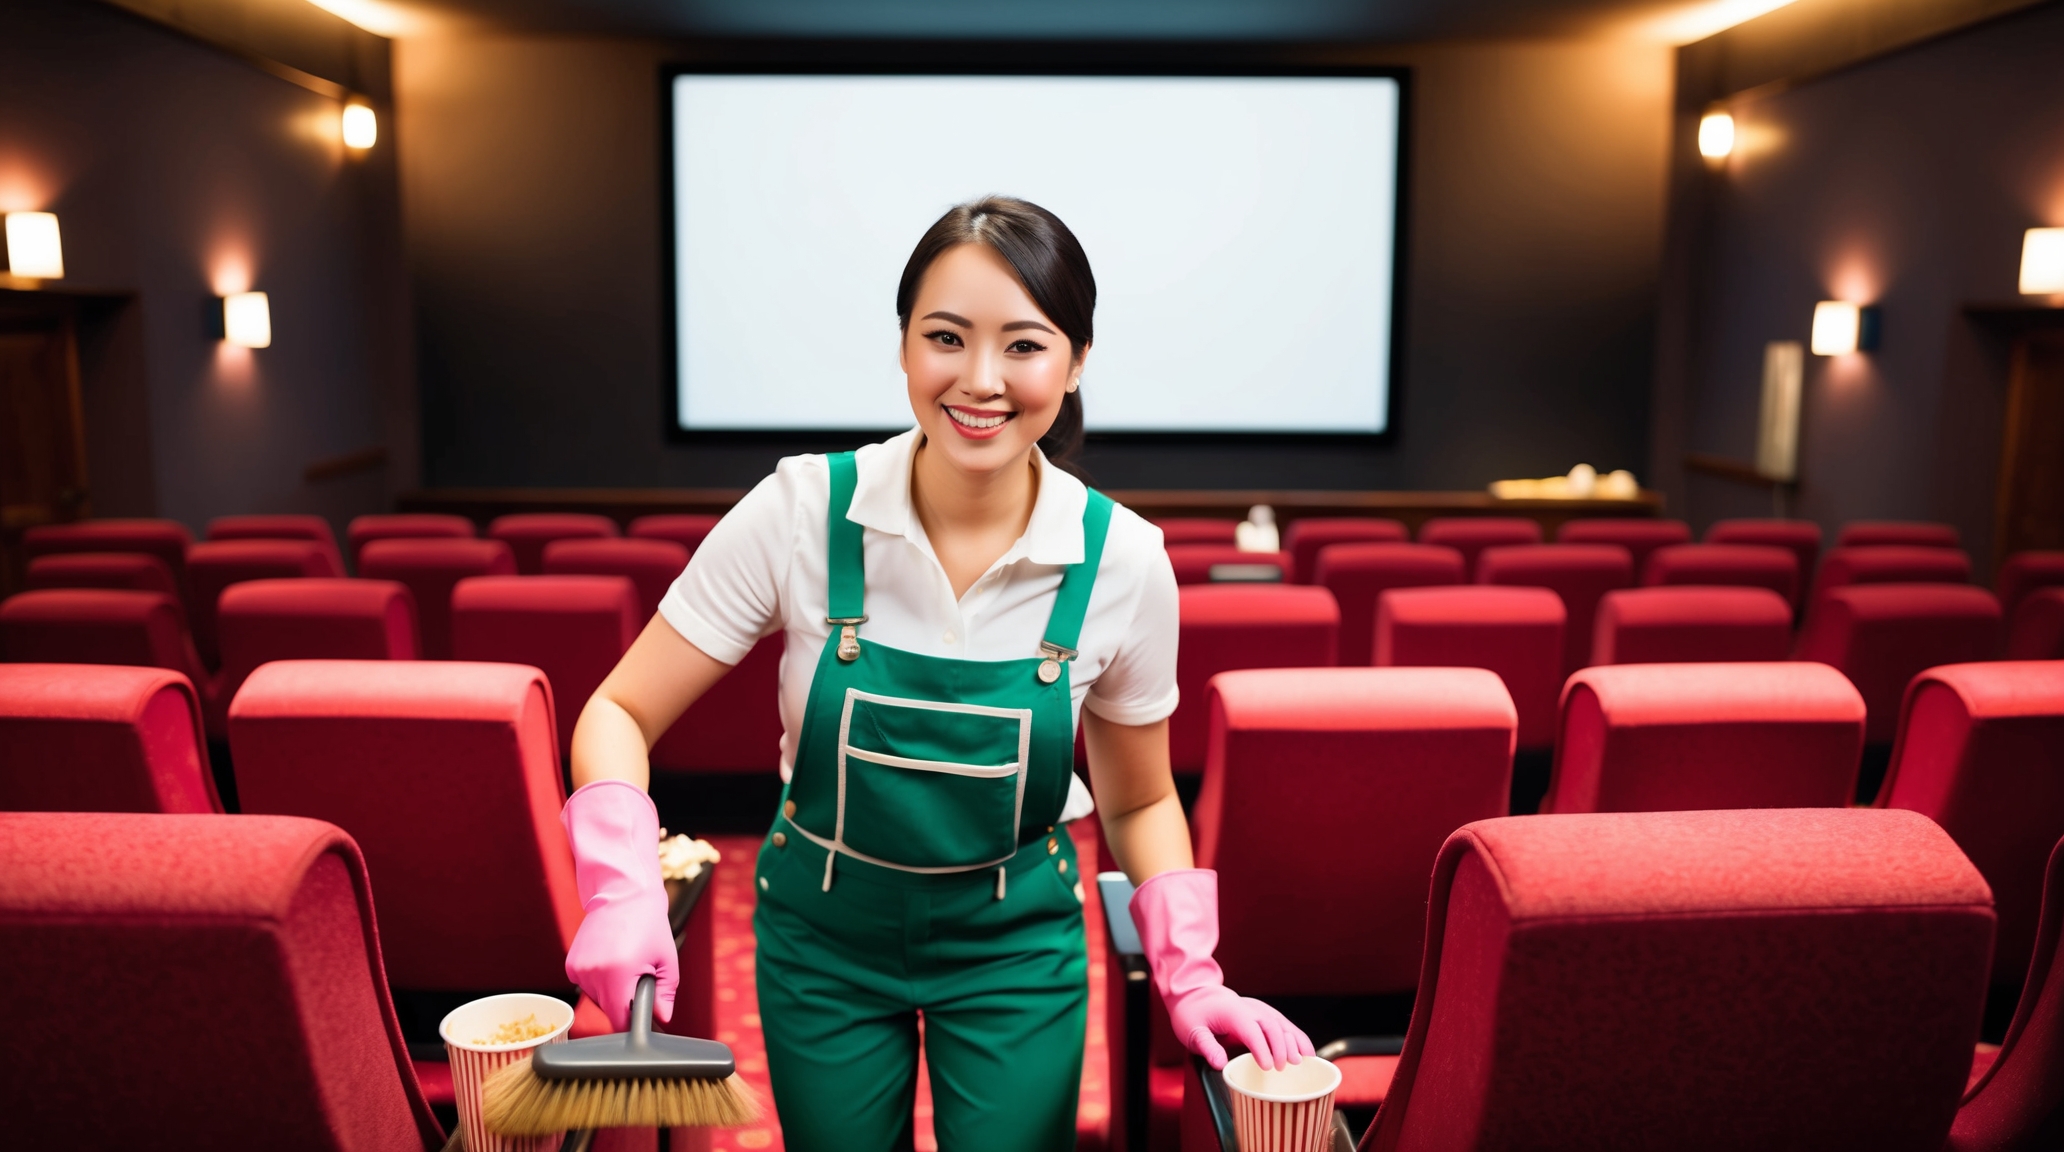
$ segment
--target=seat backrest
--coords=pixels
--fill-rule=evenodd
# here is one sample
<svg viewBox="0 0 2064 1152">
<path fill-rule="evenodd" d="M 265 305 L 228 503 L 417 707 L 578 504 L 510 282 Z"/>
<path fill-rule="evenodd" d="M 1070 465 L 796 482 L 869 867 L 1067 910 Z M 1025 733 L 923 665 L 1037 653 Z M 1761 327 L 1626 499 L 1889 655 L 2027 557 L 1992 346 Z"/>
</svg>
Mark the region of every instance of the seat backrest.
<svg viewBox="0 0 2064 1152">
<path fill-rule="evenodd" d="M 476 576 L 459 582 L 452 594 L 454 659 L 527 665 L 543 670 L 551 687 L 557 720 L 557 742 L 562 755 L 569 755 L 573 730 L 587 701 L 634 641 L 643 622 L 633 582 L 625 576 Z"/>
<path fill-rule="evenodd" d="M 1467 580 L 1475 581 L 1478 558 L 1484 549 L 1495 546 L 1537 544 L 1542 541 L 1542 532 L 1538 521 L 1521 517 L 1433 517 L 1421 524 L 1417 537 L 1419 543 L 1452 547 L 1463 554 Z"/>
<path fill-rule="evenodd" d="M 689 562 L 690 550 L 678 543 L 662 539 L 616 538 L 555 540 L 545 547 L 542 567 L 546 575 L 579 575 L 624 576 L 632 581 L 637 593 L 637 613 L 641 625 L 655 614 L 662 599 Z"/>
<path fill-rule="evenodd" d="M 2064 659 L 2064 588 L 2042 588 L 2025 594 L 2012 615 L 2005 655 L 2009 660 L 2045 660 Z"/>
<path fill-rule="evenodd" d="M 1776 661 L 1788 658 L 1792 641 L 1792 606 L 1775 591 L 1761 587 L 1696 586 L 1659 586 L 1610 591 L 1601 599 L 1594 627 L 1593 665 L 1687 662 Z"/>
<path fill-rule="evenodd" d="M 1999 605 L 1990 592 L 1963 584 L 1875 584 L 1836 588 L 1812 606 L 1794 653 L 1796 659 L 1824 662 L 1840 669 L 1859 688 L 1869 712 L 1865 739 L 1872 744 L 1889 743 L 1894 737 L 1903 695 L 1912 678 L 1930 667 L 1990 659 L 1997 650 L 2000 627 Z"/>
<path fill-rule="evenodd" d="M 1328 545 L 1320 551 L 1311 582 L 1326 588 L 1334 595 L 1342 617 L 1338 650 L 1340 666 L 1366 667 L 1373 663 L 1377 598 L 1388 588 L 1463 584 L 1465 565 L 1461 553 L 1447 546 L 1404 543 L 1342 543 Z"/>
<path fill-rule="evenodd" d="M 1361 995 L 1409 993 L 1417 982 L 1424 924 L 1426 881 L 1441 845 L 1457 827 L 1507 811 L 1516 716 L 1498 676 L 1483 669 L 1322 668 L 1225 671 L 1210 681 L 1211 740 L 1202 786 L 1193 813 L 1198 867 L 1218 869 L 1221 937 L 1216 953 L 1229 985 L 1249 995 Z"/>
<path fill-rule="evenodd" d="M 1565 674 L 1590 663 L 1598 601 L 1608 592 L 1633 586 L 1634 569 L 1629 551 L 1619 544 L 1554 544 L 1487 547 L 1478 557 L 1476 579 L 1479 584 L 1546 587 L 1562 599 L 1566 613 L 1562 668 Z"/>
<path fill-rule="evenodd" d="M 509 545 L 500 540 L 444 538 L 389 538 L 369 541 L 360 552 L 359 567 L 361 577 L 396 581 L 409 587 L 414 599 L 423 659 L 452 659 L 451 603 L 453 589 L 460 580 L 474 576 L 514 575 L 517 565 Z"/>
<path fill-rule="evenodd" d="M 334 545 L 295 539 L 258 538 L 205 541 L 194 545 L 188 552 L 189 582 L 191 597 L 189 620 L 197 651 L 210 666 L 220 665 L 220 650 L 217 623 L 218 604 L 222 592 L 231 585 L 248 580 L 295 578 L 334 578 L 343 576 Z"/>
<path fill-rule="evenodd" d="M 1812 601 L 1817 601 L 1836 588 L 1862 584 L 1895 583 L 1936 583 L 1967 584 L 1971 582 L 1971 562 L 1966 554 L 1954 548 L 1910 545 L 1872 545 L 1832 548 L 1822 564 L 1813 585 Z"/>
<path fill-rule="evenodd" d="M 192 534 L 183 523 L 162 519 L 102 519 L 28 528 L 23 535 L 24 552 L 31 557 L 74 552 L 141 552 L 156 556 L 167 565 L 182 598 L 186 595 L 186 550 L 193 542 Z"/>
<path fill-rule="evenodd" d="M 630 522 L 625 534 L 633 538 L 666 540 L 681 544 L 692 555 L 721 518 L 717 515 L 699 514 L 656 514 L 637 517 Z"/>
<path fill-rule="evenodd" d="M 2045 588 L 2064 586 L 2064 549 L 2016 552 L 2003 563 L 1995 581 L 1995 591 L 2008 618 L 2012 619 L 2023 598 L 2032 592 Z"/>
<path fill-rule="evenodd" d="M 1944 1152 L 2017 1152 L 2064 1147 L 2064 965 L 2057 961 L 2060 939 L 2064 939 L 2064 842 L 2049 854 L 2038 936 L 2016 1011 L 1992 1065 L 1968 1088 Z"/>
<path fill-rule="evenodd" d="M 1288 581 L 1290 562 L 1287 552 L 1245 552 L 1230 544 L 1194 543 L 1169 544 L 1166 549 L 1178 585 L 1192 585 L 1212 582 L 1212 569 L 1224 565 L 1251 566 L 1255 565 L 1272 566 L 1282 573 L 1281 580 Z"/>
<path fill-rule="evenodd" d="M 1170 720 L 1170 753 L 1176 773 L 1196 774 L 1203 770 L 1208 742 L 1210 715 L 1206 687 L 1213 675 L 1234 669 L 1331 666 L 1336 663 L 1339 613 L 1331 593 L 1322 588 L 1296 585 L 1190 585 L 1180 588 L 1177 676 L 1179 703 Z"/>
<path fill-rule="evenodd" d="M 20 593 L 0 604 L 0 660 L 23 662 L 126 665 L 167 669 L 180 673 L 199 686 L 208 680 L 188 636 L 183 613 L 177 603 L 164 593 L 102 589 L 55 589 Z"/>
<path fill-rule="evenodd" d="M 1836 548 L 1878 546 L 1917 546 L 1955 549 L 1961 546 L 1960 535 L 1955 526 L 1943 523 L 1908 521 L 1850 521 L 1839 531 L 1835 544 Z"/>
<path fill-rule="evenodd" d="M 1679 519 L 1624 517 L 1574 518 L 1563 523 L 1556 532 L 1555 542 L 1569 544 L 1616 544 L 1626 548 L 1631 556 L 1634 574 L 1638 580 L 1650 555 L 1659 548 L 1690 543 L 1692 536 L 1688 523 Z"/>
<path fill-rule="evenodd" d="M 1799 574 L 1797 553 L 1790 549 L 1772 545 L 1706 543 L 1669 546 L 1655 550 L 1639 573 L 1642 586 L 1701 585 L 1763 587 L 1781 596 L 1796 612 L 1803 587 Z"/>
<path fill-rule="evenodd" d="M 1377 666 L 1486 668 L 1500 675 L 1516 707 L 1518 748 L 1530 750 L 1550 747 L 1555 734 L 1557 696 L 1564 678 L 1561 670 L 1566 612 L 1559 596 L 1541 587 L 1466 586 L 1405 588 L 1383 591 L 1378 600 L 1374 661 Z"/>
<path fill-rule="evenodd" d="M 1542 812 L 1645 812 L 1706 809 L 1839 807 L 1848 805 L 1855 791 L 1864 734 L 1865 706 L 1855 687 L 1839 672 L 1821 663 L 1784 662 L 1636 664 L 1584 669 L 1571 676 L 1563 692 L 1555 764 Z"/>
<path fill-rule="evenodd" d="M 294 539 L 311 541 L 325 546 L 339 575 L 343 574 L 343 566 L 334 531 L 329 521 L 321 516 L 305 514 L 222 515 L 210 522 L 206 538 L 211 541 L 239 539 Z"/>
<path fill-rule="evenodd" d="M 1242 521 L 1228 518 L 1179 517 L 1152 518 L 1151 523 L 1162 530 L 1164 545 L 1191 544 L 1220 544 L 1231 545 L 1235 543 L 1237 525 Z"/>
<path fill-rule="evenodd" d="M 26 585 L 28 589 L 96 588 L 159 592 L 179 600 L 182 593 L 169 568 L 158 556 L 140 552 L 108 552 L 104 553 L 54 553 L 30 559 L 26 574 Z"/>
<path fill-rule="evenodd" d="M 559 816 L 564 800 L 549 684 L 537 669 L 505 664 L 357 661 L 278 661 L 256 670 L 230 708 L 229 735 L 244 812 L 324 818 L 345 829 L 364 851 L 377 900 L 380 937 L 394 986 L 424 990 L 551 989 L 565 987 L 564 956 L 581 918 L 570 853 Z"/>
<path fill-rule="evenodd" d="M 1879 802 L 1880 806 L 1919 811 L 1946 829 L 1985 876 L 1994 893 L 1999 920 L 1994 969 L 1995 984 L 2010 985 L 2023 977 L 2033 948 L 2046 861 L 2064 831 L 2064 661 L 2000 662 L 1932 666 L 1915 678 L 1906 691 L 1895 750 Z"/>
<path fill-rule="evenodd" d="M 521 513 L 499 516 L 489 524 L 487 536 L 507 543 L 514 554 L 519 574 L 534 575 L 543 573 L 543 549 L 553 540 L 583 538 L 611 538 L 620 535 L 616 522 L 605 516 L 582 513 Z"/>
<path fill-rule="evenodd" d="M 276 659 L 414 660 L 419 656 L 412 597 L 407 587 L 395 581 L 339 578 L 250 580 L 225 589 L 218 604 L 218 629 L 223 662 L 215 695 L 223 712 L 250 673 Z"/>
<path fill-rule="evenodd" d="M 241 1148 L 255 1145 L 340 1152 L 424 1152 L 445 1140 L 417 1083 L 385 984 L 364 863 L 347 835 L 319 821 L 254 816 L 4 813 L 0 826 L 0 982 L 29 994 L 14 997 L 0 1040 L 10 1143 L 23 1148 Z"/>
<path fill-rule="evenodd" d="M 1485 821 L 1460 829 L 1443 848 L 1434 873 L 1420 994 L 1389 1094 L 1362 1148 L 1390 1152 L 1425 1149 L 1656 1148 L 1703 1150 L 1867 1148 L 1887 1152 L 1936 1152 L 1949 1130 L 1978 1039 L 1993 918 L 1985 882 L 1943 831 L 1915 814 L 1844 809 L 1529 816 Z"/>
<path fill-rule="evenodd" d="M 1313 583 L 1321 550 L 1329 545 L 1347 543 L 1405 543 L 1411 538 L 1403 523 L 1394 519 L 1374 517 L 1305 517 L 1292 521 L 1283 533 L 1283 548 L 1291 557 L 1290 581 L 1297 583 Z"/>
<path fill-rule="evenodd" d="M 375 540 L 397 538 L 471 538 L 477 535 L 477 528 L 470 519 L 457 515 L 437 513 L 400 513 L 396 514 L 368 514 L 355 517 L 347 526 L 347 540 L 355 566 L 365 545 Z"/>
<path fill-rule="evenodd" d="M 1799 520 L 1743 518 L 1718 521 L 1709 526 L 1703 537 L 1704 542 L 1714 544 L 1742 544 L 1784 547 L 1793 552 L 1798 561 L 1797 571 L 1802 589 L 1809 584 L 1816 568 L 1823 537 L 1820 525 L 1814 521 Z"/>
<path fill-rule="evenodd" d="M 157 668 L 78 664 L 0 664 L 0 811 L 214 813 L 222 811 L 210 771 L 199 700 L 191 683 L 182 674 Z"/>
</svg>

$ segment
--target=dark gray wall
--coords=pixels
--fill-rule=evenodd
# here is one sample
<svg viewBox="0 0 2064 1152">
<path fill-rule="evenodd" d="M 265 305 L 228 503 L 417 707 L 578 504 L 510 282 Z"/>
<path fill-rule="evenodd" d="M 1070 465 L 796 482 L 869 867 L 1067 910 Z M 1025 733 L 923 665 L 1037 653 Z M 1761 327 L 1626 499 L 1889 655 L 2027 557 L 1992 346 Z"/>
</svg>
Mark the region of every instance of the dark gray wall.
<svg viewBox="0 0 2064 1152">
<path fill-rule="evenodd" d="M 67 274 L 59 288 L 133 294 L 134 302 L 93 331 L 83 352 L 89 389 L 104 381 L 112 394 L 89 396 L 89 466 L 97 515 L 164 514 L 201 529 L 212 516 L 238 512 L 310 511 L 338 520 L 387 506 L 394 491 L 415 484 L 413 367 L 390 115 L 380 145 L 364 156 L 347 156 L 335 127 L 340 105 L 194 39 L 104 6 L 67 0 L 10 0 L 0 33 L 0 208 L 53 210 L 60 218 Z M 244 287 L 268 291 L 276 340 L 265 350 L 230 349 L 205 332 L 203 311 L 214 292 Z M 389 468 L 315 484 L 302 479 L 308 463 L 377 446 L 390 449 Z"/>
<path fill-rule="evenodd" d="M 2015 301 L 2022 231 L 2064 220 L 2064 7 L 2051 3 L 1736 105 L 1743 145 L 1723 171 L 1678 194 L 1674 210 L 1694 213 L 1686 329 L 1688 367 L 1680 384 L 1664 374 L 1657 406 L 1682 408 L 1681 432 L 1658 431 L 1657 457 L 1688 450 L 1746 459 L 1754 455 L 1763 345 L 1770 340 L 1808 338 L 1814 302 L 1838 297 L 1882 306 L 1883 347 L 1865 356 L 1808 359 L 1796 514 L 1817 520 L 1830 532 L 1854 518 L 1926 518 L 1956 523 L 1982 568 L 1990 562 L 2005 378 L 1998 339 L 1962 315 L 1965 304 Z M 1712 477 L 1691 475 L 1672 494 L 1699 525 L 1724 516 L 1770 514 L 1769 493 Z"/>
<path fill-rule="evenodd" d="M 1110 486 L 1473 488 L 1499 477 L 1563 472 L 1581 459 L 1604 469 L 1645 465 L 1653 302 L 1661 242 L 1671 77 L 1670 52 L 1650 44 L 1545 41 L 1330 51 L 1329 57 L 1414 68 L 1404 368 L 1396 443 L 1386 447 L 1093 445 L 1087 463 Z M 395 63 L 408 235 L 421 347 L 426 482 L 433 485 L 684 486 L 749 484 L 798 444 L 674 445 L 663 439 L 660 67 L 700 47 L 641 40 L 471 36 L 398 42 Z"/>
</svg>

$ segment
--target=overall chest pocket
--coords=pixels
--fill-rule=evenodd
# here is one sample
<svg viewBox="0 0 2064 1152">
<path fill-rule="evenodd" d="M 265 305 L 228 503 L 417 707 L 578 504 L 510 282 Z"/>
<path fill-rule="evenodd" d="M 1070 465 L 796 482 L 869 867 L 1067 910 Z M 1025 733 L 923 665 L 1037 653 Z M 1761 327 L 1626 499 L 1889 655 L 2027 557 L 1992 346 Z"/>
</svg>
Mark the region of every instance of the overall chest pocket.
<svg viewBox="0 0 2064 1152">
<path fill-rule="evenodd" d="M 889 697 L 848 689 L 840 731 L 838 840 L 856 853 L 895 866 L 928 869 L 974 868 L 998 863 L 1015 853 L 1032 731 L 1032 710 Z"/>
</svg>

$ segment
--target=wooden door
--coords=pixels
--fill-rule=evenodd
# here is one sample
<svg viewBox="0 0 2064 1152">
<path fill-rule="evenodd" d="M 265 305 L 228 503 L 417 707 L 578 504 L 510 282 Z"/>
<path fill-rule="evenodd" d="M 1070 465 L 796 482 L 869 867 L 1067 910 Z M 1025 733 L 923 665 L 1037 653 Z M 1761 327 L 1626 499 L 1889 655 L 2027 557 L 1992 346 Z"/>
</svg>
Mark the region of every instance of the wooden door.
<svg viewBox="0 0 2064 1152">
<path fill-rule="evenodd" d="M 75 324 L 69 315 L 41 316 L 0 314 L 0 594 L 20 590 L 26 561 L 20 546 L 23 530 L 37 525 L 74 520 L 89 514 L 88 492 Z"/>
<path fill-rule="evenodd" d="M 2018 339 L 2013 348 L 1998 513 L 1998 551 L 2000 559 L 2026 549 L 2064 549 L 2064 331 L 2052 330 L 2031 332 Z"/>
</svg>

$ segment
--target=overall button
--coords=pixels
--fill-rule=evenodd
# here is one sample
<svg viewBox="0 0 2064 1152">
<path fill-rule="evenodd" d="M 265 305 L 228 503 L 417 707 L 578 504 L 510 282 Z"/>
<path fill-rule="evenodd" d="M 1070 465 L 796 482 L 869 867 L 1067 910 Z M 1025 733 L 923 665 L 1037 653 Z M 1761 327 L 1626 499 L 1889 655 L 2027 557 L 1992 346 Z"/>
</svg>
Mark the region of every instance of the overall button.
<svg viewBox="0 0 2064 1152">
<path fill-rule="evenodd" d="M 764 877 L 760 877 L 758 882 L 759 888 L 763 891 L 768 890 L 769 886 L 768 880 Z"/>
<path fill-rule="evenodd" d="M 1050 837 L 1047 842 L 1047 850 L 1050 856 L 1058 853 L 1058 846 L 1057 839 Z"/>
<path fill-rule="evenodd" d="M 784 832 L 777 831 L 772 834 L 772 844 L 777 848 L 784 848 L 787 842 L 787 838 Z"/>
<path fill-rule="evenodd" d="M 949 630 L 943 634 L 942 638 L 943 644 L 951 645 L 955 643 L 957 638 L 953 631 Z"/>
<path fill-rule="evenodd" d="M 1057 862 L 1057 868 L 1059 872 L 1064 873 L 1068 870 L 1068 861 L 1064 859 Z"/>
<path fill-rule="evenodd" d="M 793 820 L 796 814 L 797 808 L 794 801 L 790 800 L 784 802 L 782 809 L 784 817 Z"/>
</svg>

